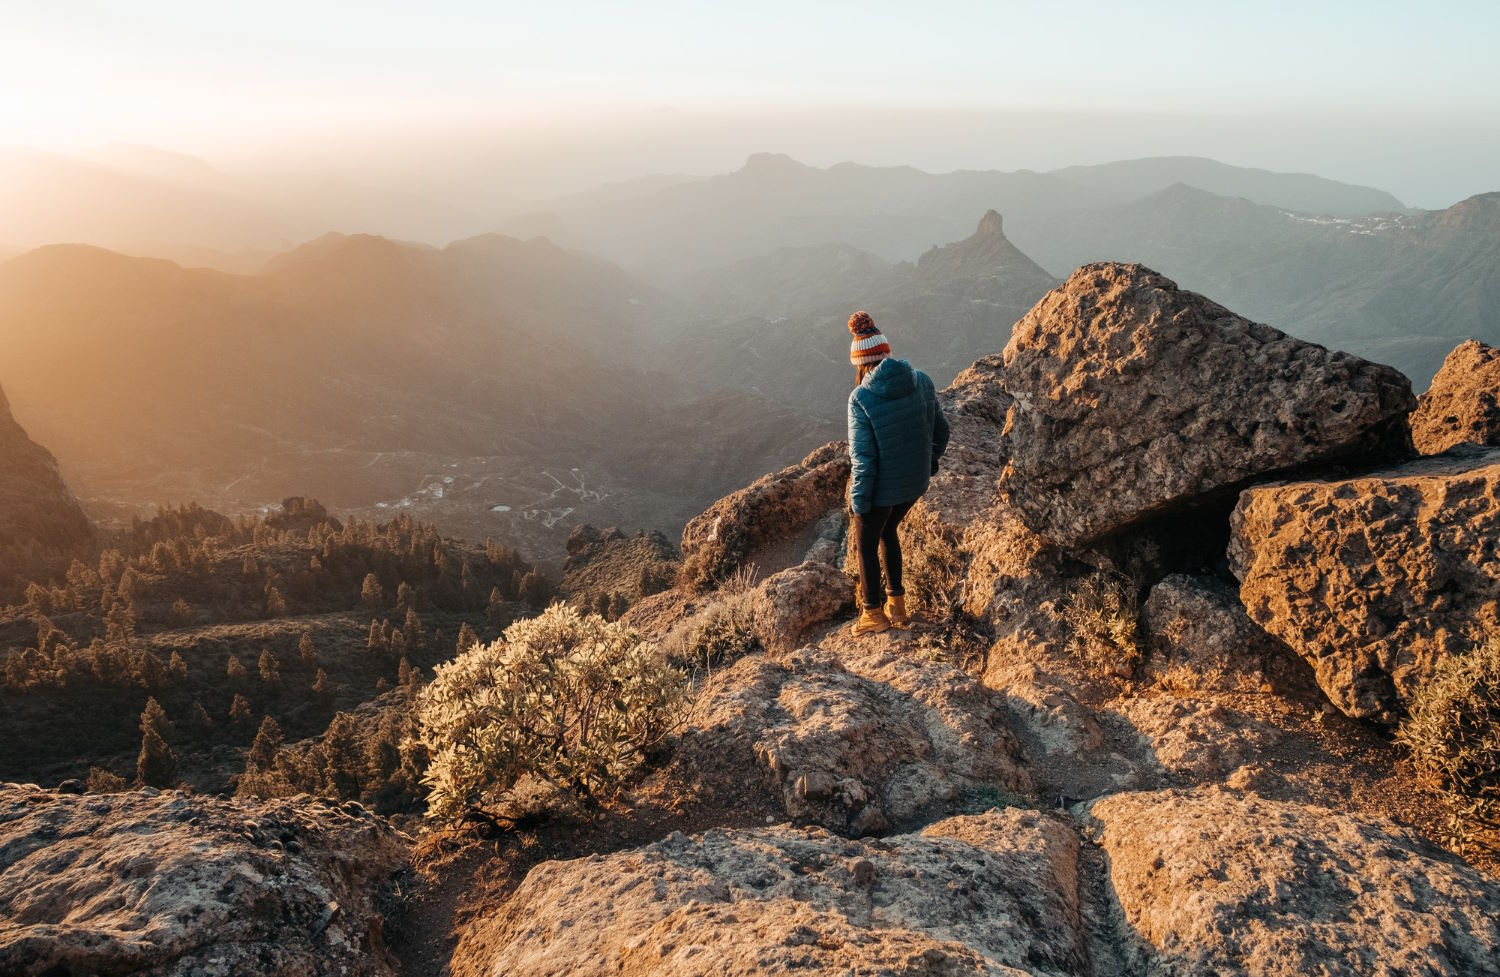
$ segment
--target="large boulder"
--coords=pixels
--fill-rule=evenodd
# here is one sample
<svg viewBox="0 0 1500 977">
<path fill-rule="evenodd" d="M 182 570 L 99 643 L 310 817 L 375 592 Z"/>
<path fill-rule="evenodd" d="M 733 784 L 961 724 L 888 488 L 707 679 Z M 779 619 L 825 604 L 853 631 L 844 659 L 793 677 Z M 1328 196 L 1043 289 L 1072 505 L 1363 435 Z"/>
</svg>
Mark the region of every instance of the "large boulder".
<svg viewBox="0 0 1500 977">
<path fill-rule="evenodd" d="M 710 587 L 753 560 L 757 553 L 776 544 L 789 542 L 815 529 L 817 523 L 831 511 L 845 507 L 850 465 L 845 442 L 832 442 L 813 451 L 798 464 L 761 478 L 751 485 L 722 498 L 687 524 L 682 534 L 683 582 L 690 587 Z M 799 556 L 781 562 L 780 569 L 800 561 Z"/>
<path fill-rule="evenodd" d="M 92 537 L 92 527 L 78 503 L 63 481 L 55 459 L 46 449 L 32 441 L 13 416 L 4 392 L 0 389 L 0 560 L 8 550 L 63 552 L 85 545 Z"/>
<path fill-rule="evenodd" d="M 1458 448 L 1447 454 L 1349 480 L 1297 482 L 1252 488 L 1244 493 L 1231 518 L 1230 563 L 1241 584 L 1241 598 L 1252 619 L 1308 660 L 1329 700 L 1349 716 L 1394 721 L 1406 701 L 1443 656 L 1466 652 L 1484 635 L 1500 627 L 1500 449 Z"/>
<path fill-rule="evenodd" d="M 1447 357 L 1428 390 L 1419 398 L 1417 408 L 1411 419 L 1413 438 L 1416 448 L 1424 454 L 1436 454 L 1462 443 L 1490 446 L 1500 445 L 1500 351 L 1476 340 L 1470 340 L 1455 348 Z"/>
<path fill-rule="evenodd" d="M 1080 267 L 1064 284 L 1044 297 L 1016 326 L 1004 353 L 1005 385 L 1014 402 L 1009 411 L 1006 448 L 1010 462 L 1000 483 L 1030 527 L 1062 547 L 1077 548 L 1162 514 L 1194 504 L 1232 503 L 1233 493 L 1249 481 L 1327 461 L 1386 459 L 1411 453 L 1407 417 L 1415 403 L 1408 380 L 1397 371 L 1293 338 L 1267 325 L 1252 322 L 1138 264 L 1100 263 Z"/>
<path fill-rule="evenodd" d="M 476 926 L 454 958 L 462 972 L 502 973 L 512 976 L 652 974 L 656 977 L 745 977 L 774 973 L 971 975 L 1059 977 L 1090 972 L 1079 909 L 1078 839 L 1065 823 L 1033 811 L 1005 809 L 944 820 L 920 832 L 872 842 L 849 841 L 818 829 L 711 830 L 693 838 L 677 833 L 639 850 L 538 865 L 505 904 Z"/>
<path fill-rule="evenodd" d="M 951 607 L 987 622 L 1004 657 L 1020 647 L 1062 647 L 1057 610 L 1067 590 L 1062 554 L 1026 526 L 999 492 L 999 477 L 1005 464 L 1004 425 L 1012 400 L 1005 388 L 1004 367 L 998 355 L 981 358 L 960 374 L 939 398 L 950 424 L 950 443 L 928 490 L 901 525 L 908 604 L 935 606 L 941 616 Z"/>
<path fill-rule="evenodd" d="M 873 834 L 962 801 L 966 794 L 998 788 L 1020 793 L 1030 784 L 1017 759 L 1017 745 L 1005 726 L 1003 700 L 968 674 L 952 665 L 914 660 L 897 638 L 855 640 L 839 633 L 824 640 L 827 647 L 808 647 L 785 656 L 751 654 L 712 680 L 674 756 L 686 779 L 710 794 L 738 795 L 752 776 L 762 782 L 780 802 L 788 816 L 855 835 Z"/>
<path fill-rule="evenodd" d="M 1500 884 L 1390 822 L 1295 803 L 1272 801 L 1215 786 L 1190 790 L 1115 794 L 1094 802 L 1085 810 L 1095 839 L 1107 856 L 1114 914 L 1119 915 L 1119 972 L 1182 977 L 1394 977 L 1411 974 L 1446 974 L 1478 977 L 1500 974 Z"/>
<path fill-rule="evenodd" d="M 219 801 L 168 790 L 77 796 L 7 783 L 0 786 L 0 975 L 138 975 L 154 977 L 393 975 L 397 969 L 384 947 L 379 904 L 393 876 L 406 866 L 409 840 L 356 804 Z"/>
</svg>

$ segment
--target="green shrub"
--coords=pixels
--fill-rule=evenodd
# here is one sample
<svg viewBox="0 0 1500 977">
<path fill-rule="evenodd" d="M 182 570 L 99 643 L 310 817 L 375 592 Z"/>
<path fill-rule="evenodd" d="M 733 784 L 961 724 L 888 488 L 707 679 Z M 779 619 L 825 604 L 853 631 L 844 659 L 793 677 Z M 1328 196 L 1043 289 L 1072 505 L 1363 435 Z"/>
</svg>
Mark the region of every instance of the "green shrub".
<svg viewBox="0 0 1500 977">
<path fill-rule="evenodd" d="M 1090 574 L 1077 584 L 1063 605 L 1063 619 L 1070 633 L 1069 650 L 1097 674 L 1128 677 L 1133 674 L 1142 657 L 1138 631 L 1138 614 L 1134 590 L 1129 580 L 1118 574 L 1100 570 Z"/>
<path fill-rule="evenodd" d="M 436 676 L 417 696 L 418 737 L 431 758 L 424 782 L 429 788 L 428 815 L 437 819 L 492 818 L 489 805 L 527 776 L 573 794 L 588 805 L 606 796 L 636 770 L 647 752 L 678 725 L 685 706 L 686 679 L 631 629 L 558 603 L 534 618 L 511 624 L 500 641 L 472 648 L 437 668 Z"/>
<path fill-rule="evenodd" d="M 1398 729 L 1397 738 L 1409 751 L 1416 769 L 1438 785 L 1449 801 L 1452 840 L 1464 846 L 1500 832 L 1500 637 L 1494 637 L 1468 654 L 1440 659 L 1431 677 L 1419 687 L 1412 700 L 1407 718 Z"/>
</svg>

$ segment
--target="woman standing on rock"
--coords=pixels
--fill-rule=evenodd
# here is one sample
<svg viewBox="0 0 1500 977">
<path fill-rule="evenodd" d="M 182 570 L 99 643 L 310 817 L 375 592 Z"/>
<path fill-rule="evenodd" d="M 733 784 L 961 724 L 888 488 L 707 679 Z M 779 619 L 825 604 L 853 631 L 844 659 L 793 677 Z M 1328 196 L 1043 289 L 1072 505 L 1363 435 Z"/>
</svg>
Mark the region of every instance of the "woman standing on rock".
<svg viewBox="0 0 1500 977">
<path fill-rule="evenodd" d="M 925 491 L 949 440 L 949 427 L 929 378 L 904 360 L 892 358 L 890 346 L 866 311 L 857 311 L 847 322 L 853 336 L 850 357 L 856 368 L 857 385 L 848 399 L 848 441 L 851 460 L 850 500 L 851 532 L 858 546 L 860 615 L 852 629 L 854 635 L 883 632 L 894 626 L 904 628 L 910 620 L 905 605 L 898 526 L 903 518 Z M 881 581 L 881 558 L 885 564 L 889 600 Z"/>
</svg>

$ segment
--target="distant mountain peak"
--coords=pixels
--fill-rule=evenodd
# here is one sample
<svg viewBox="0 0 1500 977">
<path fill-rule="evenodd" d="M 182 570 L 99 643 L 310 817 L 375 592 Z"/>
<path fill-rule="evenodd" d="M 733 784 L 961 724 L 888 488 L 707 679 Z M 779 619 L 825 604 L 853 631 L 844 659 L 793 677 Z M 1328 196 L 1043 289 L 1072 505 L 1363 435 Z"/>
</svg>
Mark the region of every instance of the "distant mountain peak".
<svg viewBox="0 0 1500 977">
<path fill-rule="evenodd" d="M 775 153 L 763 152 L 749 155 L 741 171 L 745 172 L 758 173 L 796 172 L 810 169 L 806 165 L 783 153 Z"/>
<path fill-rule="evenodd" d="M 1055 283 L 1055 279 L 1012 243 L 1003 233 L 1003 218 L 997 210 L 990 209 L 983 215 L 974 234 L 961 241 L 930 249 L 918 259 L 916 273 L 918 280 L 929 287 L 961 280 L 986 279 L 1001 276 L 1009 281 L 1026 282 L 1045 291 Z"/>
</svg>

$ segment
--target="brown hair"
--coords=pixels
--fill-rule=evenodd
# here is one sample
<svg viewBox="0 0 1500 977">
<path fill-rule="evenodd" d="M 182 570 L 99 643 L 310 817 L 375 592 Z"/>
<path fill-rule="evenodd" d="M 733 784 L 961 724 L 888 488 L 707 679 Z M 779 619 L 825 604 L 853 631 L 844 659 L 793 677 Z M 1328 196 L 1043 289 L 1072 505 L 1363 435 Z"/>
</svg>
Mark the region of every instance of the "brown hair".
<svg viewBox="0 0 1500 977">
<path fill-rule="evenodd" d="M 856 385 L 861 385 L 868 374 L 874 371 L 879 364 L 877 363 L 860 364 L 856 366 Z"/>
</svg>

